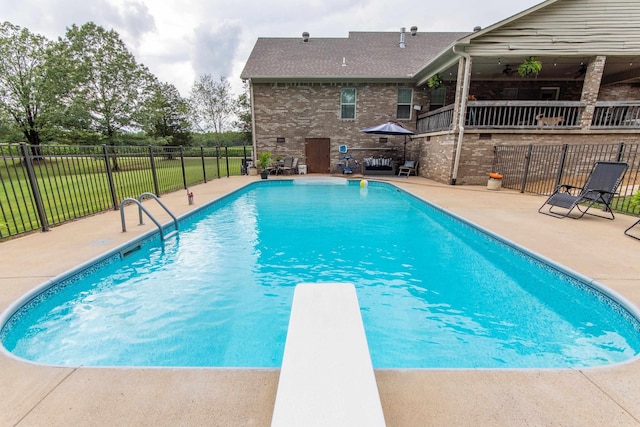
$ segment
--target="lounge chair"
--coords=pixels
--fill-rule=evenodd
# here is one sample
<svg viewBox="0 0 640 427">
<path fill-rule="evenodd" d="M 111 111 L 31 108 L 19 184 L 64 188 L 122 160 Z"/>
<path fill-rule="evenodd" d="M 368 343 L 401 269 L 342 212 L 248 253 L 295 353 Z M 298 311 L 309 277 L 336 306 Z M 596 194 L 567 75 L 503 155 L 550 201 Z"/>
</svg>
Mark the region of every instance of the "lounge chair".
<svg viewBox="0 0 640 427">
<path fill-rule="evenodd" d="M 292 174 L 297 172 L 298 158 L 293 158 L 289 159 L 285 159 L 285 161 L 284 166 L 281 168 L 281 172 L 287 174 Z M 291 160 L 290 162 L 288 161 Z"/>
<path fill-rule="evenodd" d="M 629 233 L 630 230 L 636 226 L 640 224 L 640 219 L 638 220 L 624 231 L 624 234 L 635 239 L 640 240 L 640 237 L 637 236 Z"/>
<path fill-rule="evenodd" d="M 283 164 L 279 166 L 278 171 L 277 173 L 288 174 L 291 172 L 293 161 L 293 157 L 287 157 L 286 159 L 285 157 Z"/>
<path fill-rule="evenodd" d="M 628 166 L 625 162 L 596 162 L 587 179 L 584 187 L 577 187 L 565 184 L 558 185 L 553 193 L 538 210 L 538 212 L 560 218 L 568 217 L 574 219 L 582 218 L 595 203 L 604 205 L 603 211 L 608 213 L 611 217 L 592 213 L 588 214 L 608 219 L 614 219 L 615 217 L 610 207 L 610 203 L 622 178 Z M 580 216 L 569 216 L 575 207 L 580 212 Z M 546 205 L 550 205 L 547 212 L 542 211 Z M 562 211 L 552 210 L 555 208 L 562 208 Z"/>
<path fill-rule="evenodd" d="M 412 173 L 417 176 L 417 166 L 418 166 L 416 161 L 412 161 L 406 160 L 403 165 L 399 167 L 398 176 L 405 176 L 408 178 L 411 173 Z"/>
</svg>

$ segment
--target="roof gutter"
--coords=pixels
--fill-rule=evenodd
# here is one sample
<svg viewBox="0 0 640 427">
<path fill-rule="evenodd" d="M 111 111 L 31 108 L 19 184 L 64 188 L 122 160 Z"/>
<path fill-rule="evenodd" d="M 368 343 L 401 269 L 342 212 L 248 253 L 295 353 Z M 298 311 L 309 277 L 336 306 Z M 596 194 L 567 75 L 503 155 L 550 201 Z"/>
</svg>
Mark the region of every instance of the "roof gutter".
<svg viewBox="0 0 640 427">
<path fill-rule="evenodd" d="M 462 146 L 464 135 L 464 126 L 466 119 L 466 110 L 468 95 L 470 81 L 471 67 L 471 60 L 470 55 L 465 52 L 456 51 L 456 44 L 452 48 L 453 53 L 465 58 L 465 68 L 463 84 L 458 117 L 459 117 L 458 128 L 458 139 L 456 148 L 454 164 L 450 184 L 452 185 L 456 185 Z"/>
</svg>

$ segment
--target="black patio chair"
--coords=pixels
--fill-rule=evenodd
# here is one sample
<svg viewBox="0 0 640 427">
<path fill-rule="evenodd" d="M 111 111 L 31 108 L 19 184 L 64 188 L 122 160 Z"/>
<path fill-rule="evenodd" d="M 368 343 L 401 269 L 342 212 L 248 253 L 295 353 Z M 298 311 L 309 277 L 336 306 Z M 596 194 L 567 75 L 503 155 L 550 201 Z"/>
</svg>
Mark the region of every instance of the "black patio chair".
<svg viewBox="0 0 640 427">
<path fill-rule="evenodd" d="M 640 224 L 640 220 L 638 220 L 624 231 L 624 234 L 635 239 L 640 240 L 640 237 L 637 236 L 630 233 L 629 232 L 631 229 Z"/>
<path fill-rule="evenodd" d="M 577 187 L 566 184 L 558 185 L 553 193 L 537 211 L 541 213 L 560 218 L 568 217 L 574 219 L 582 218 L 593 205 L 598 204 L 604 205 L 603 211 L 609 213 L 610 217 L 591 213 L 591 215 L 613 220 L 615 217 L 610 206 L 611 201 L 617 189 L 628 166 L 625 162 L 596 162 L 583 187 Z M 580 216 L 569 216 L 575 207 L 580 212 Z M 543 213 L 543 209 L 546 205 L 550 205 L 547 211 Z M 552 210 L 555 208 L 562 208 L 564 211 Z"/>
</svg>

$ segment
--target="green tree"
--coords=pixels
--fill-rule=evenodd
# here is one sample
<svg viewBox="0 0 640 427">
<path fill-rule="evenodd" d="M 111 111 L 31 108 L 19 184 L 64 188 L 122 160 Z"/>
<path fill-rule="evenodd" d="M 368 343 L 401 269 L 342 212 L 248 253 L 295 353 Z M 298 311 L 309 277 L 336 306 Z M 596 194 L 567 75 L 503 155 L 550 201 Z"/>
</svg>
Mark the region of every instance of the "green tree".
<svg viewBox="0 0 640 427">
<path fill-rule="evenodd" d="M 78 28 L 75 24 L 67 30 L 65 42 L 68 61 L 72 68 L 69 72 L 69 77 L 73 82 L 71 109 L 74 113 L 74 120 L 76 125 L 86 126 L 91 130 L 101 134 L 107 139 L 110 145 L 114 145 L 120 132 L 129 132 L 139 128 L 137 111 L 144 103 L 154 79 L 150 72 L 142 65 L 137 62 L 115 30 L 106 30 L 90 21 Z"/>
<path fill-rule="evenodd" d="M 48 90 L 47 69 L 46 65 L 47 57 L 47 50 L 50 43 L 45 37 L 31 33 L 25 28 L 21 28 L 5 21 L 0 26 L 0 106 L 6 114 L 10 116 L 28 143 L 37 146 L 41 143 L 43 130 L 47 127 L 47 115 L 50 106 L 46 100 L 46 94 Z"/>
<path fill-rule="evenodd" d="M 149 135 L 155 138 L 162 139 L 166 145 L 181 145 L 186 146 L 191 144 L 192 140 L 191 134 L 189 128 L 189 108 L 188 103 L 180 94 L 176 87 L 172 84 L 156 82 L 152 87 L 150 96 L 146 98 L 144 106 L 141 110 L 141 116 L 140 121 L 145 132 Z"/>
<path fill-rule="evenodd" d="M 9 116 L 8 112 L 0 107 L 0 143 L 13 143 L 23 141 L 24 137 L 16 125 L 15 120 Z"/>
<path fill-rule="evenodd" d="M 252 116 L 248 83 L 244 81 L 243 87 L 243 91 L 236 100 L 236 119 L 233 124 L 236 129 L 242 134 L 246 142 L 252 141 Z"/>
<path fill-rule="evenodd" d="M 216 137 L 216 146 L 221 146 L 222 141 L 221 136 L 230 126 L 230 121 L 235 111 L 236 106 L 233 99 L 229 82 L 224 77 L 220 77 L 219 81 L 215 81 L 211 75 L 207 74 L 202 76 L 196 81 L 192 87 L 189 101 L 192 114 L 192 122 L 195 128 L 203 132 L 213 132 Z"/>
</svg>

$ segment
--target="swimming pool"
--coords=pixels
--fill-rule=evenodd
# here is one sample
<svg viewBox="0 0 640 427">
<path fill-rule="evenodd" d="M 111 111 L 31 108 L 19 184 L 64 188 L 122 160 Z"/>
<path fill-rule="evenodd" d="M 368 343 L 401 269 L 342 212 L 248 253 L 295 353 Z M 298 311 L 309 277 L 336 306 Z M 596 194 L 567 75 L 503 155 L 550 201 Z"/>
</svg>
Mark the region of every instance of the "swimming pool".
<svg viewBox="0 0 640 427">
<path fill-rule="evenodd" d="M 280 365 L 294 285 L 299 282 L 346 281 L 355 283 L 374 365 L 379 368 L 558 367 L 595 366 L 620 362 L 637 356 L 640 345 L 637 321 L 624 308 L 590 287 L 579 276 L 571 277 L 537 259 L 528 257 L 508 242 L 501 242 L 472 226 L 389 185 L 375 182 L 362 189 L 355 180 L 347 185 L 294 185 L 290 180 L 254 183 L 181 220 L 180 234 L 163 245 L 154 237 L 122 249 L 99 264 L 59 281 L 17 311 L 4 314 L 9 320 L 0 333 L 3 345 L 16 356 L 41 363 L 70 366 L 195 366 L 276 367 Z"/>
</svg>

